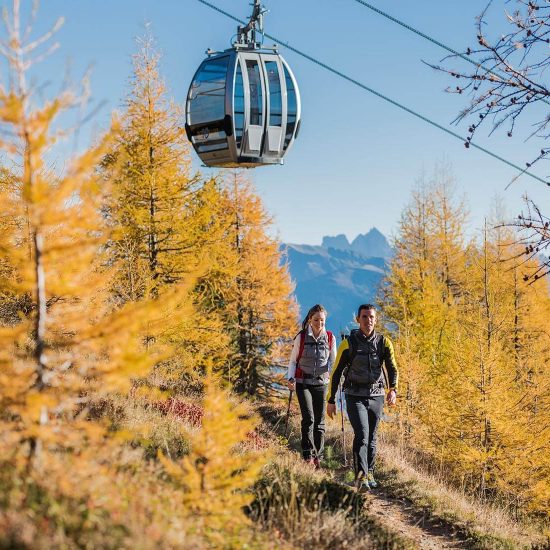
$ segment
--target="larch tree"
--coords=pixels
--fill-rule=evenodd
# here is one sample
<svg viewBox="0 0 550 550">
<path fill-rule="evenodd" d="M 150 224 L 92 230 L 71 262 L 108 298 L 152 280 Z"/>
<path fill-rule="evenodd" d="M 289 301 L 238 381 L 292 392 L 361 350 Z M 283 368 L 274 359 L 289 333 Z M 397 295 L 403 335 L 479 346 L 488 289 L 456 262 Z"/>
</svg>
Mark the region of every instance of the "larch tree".
<svg viewBox="0 0 550 550">
<path fill-rule="evenodd" d="M 452 478 L 485 497 L 497 491 L 520 509 L 542 509 L 549 498 L 542 479 L 548 473 L 548 461 L 542 450 L 548 443 L 549 429 L 541 414 L 548 414 L 548 384 L 543 380 L 548 370 L 550 339 L 544 318 L 550 303 L 548 288 L 534 288 L 518 274 L 518 268 L 505 263 L 502 259 L 518 253 L 513 234 L 495 219 L 476 242 L 466 243 L 463 234 L 464 208 L 458 203 L 454 203 L 443 185 L 415 191 L 410 205 L 404 212 L 395 245 L 395 253 L 385 285 L 382 306 L 388 329 L 393 332 L 401 370 L 405 402 L 400 416 L 407 435 L 403 440 L 428 453 Z"/>
<path fill-rule="evenodd" d="M 189 433 L 191 449 L 188 455 L 177 461 L 172 461 L 160 454 L 161 461 L 169 475 L 184 488 L 183 499 L 196 532 L 204 534 L 214 546 L 240 545 L 243 541 L 239 536 L 250 522 L 243 510 L 253 499 L 251 488 L 269 456 L 265 448 L 255 449 L 248 442 L 259 422 L 245 401 L 238 402 L 228 391 L 219 389 L 220 380 L 207 368 L 202 404 L 204 410 L 200 429 Z"/>
<path fill-rule="evenodd" d="M 200 277 L 207 270 L 212 248 L 217 246 L 223 235 L 223 228 L 217 215 L 220 192 L 216 180 L 202 181 L 199 174 L 192 173 L 188 142 L 183 127 L 181 110 L 169 97 L 159 72 L 159 57 L 150 34 L 138 41 L 141 50 L 134 56 L 134 69 L 131 89 L 127 98 L 117 139 L 103 160 L 101 167 L 102 177 L 112 185 L 112 194 L 105 203 L 104 212 L 113 233 L 108 247 L 110 264 L 116 271 L 113 288 L 114 297 L 120 303 L 158 296 L 164 290 Z M 167 320 L 162 338 L 178 347 L 179 353 L 164 365 L 162 376 L 177 382 L 184 376 L 195 376 L 205 364 L 225 360 L 228 350 L 219 319 L 208 315 L 199 308 L 194 308 L 194 313 L 185 319 Z"/>
<path fill-rule="evenodd" d="M 286 345 L 297 331 L 297 306 L 292 294 L 292 286 L 287 266 L 283 260 L 278 241 L 267 234 L 271 222 L 266 214 L 260 199 L 253 191 L 250 183 L 240 174 L 235 174 L 225 182 L 223 206 L 227 226 L 226 235 L 226 248 L 220 260 L 228 265 L 219 288 L 219 298 L 224 305 L 220 312 L 224 320 L 225 328 L 230 336 L 232 348 L 229 369 L 225 376 L 238 392 L 254 395 L 267 393 L 271 390 L 274 376 L 273 367 L 281 364 Z"/>
<path fill-rule="evenodd" d="M 409 434 L 415 424 L 422 432 L 430 431 L 425 437 L 440 447 L 453 420 L 440 415 L 440 386 L 449 374 L 449 358 L 451 354 L 452 338 L 458 321 L 457 304 L 461 295 L 460 289 L 465 276 L 464 270 L 465 260 L 462 226 L 466 212 L 463 204 L 453 199 L 449 170 L 438 166 L 431 181 L 421 180 L 401 218 L 399 232 L 394 244 L 395 253 L 383 288 L 382 309 L 389 330 L 394 333 L 399 360 L 402 370 L 407 417 L 404 421 Z"/>
<path fill-rule="evenodd" d="M 469 390 L 456 399 L 469 405 L 470 415 L 462 419 L 464 448 L 456 455 L 467 462 L 467 469 L 474 477 L 472 481 L 482 494 L 490 493 L 497 489 L 515 502 L 519 508 L 532 507 L 540 496 L 540 476 L 547 472 L 548 463 L 541 454 L 541 447 L 547 445 L 549 433 L 535 405 L 542 396 L 542 402 L 548 399 L 548 390 L 541 378 L 548 369 L 550 336 L 540 329 L 550 297 L 547 289 L 536 289 L 518 277 L 517 268 L 510 269 L 502 259 L 517 249 L 511 231 L 498 228 L 489 230 L 486 226 L 477 257 L 472 257 L 468 304 L 463 311 L 463 335 L 461 348 L 467 350 L 461 364 L 461 377 Z"/>
<path fill-rule="evenodd" d="M 60 19 L 51 31 L 31 42 L 25 42 L 31 31 L 20 26 L 20 1 L 14 0 L 12 14 L 5 16 L 7 36 L 1 43 L 1 50 L 8 62 L 10 73 L 7 85 L 0 86 L 0 122 L 3 137 L 0 144 L 5 164 L 0 191 L 3 230 L 0 235 L 0 267 L 8 275 L 0 280 L 0 296 L 24 297 L 10 315 L 2 316 L 0 328 L 0 411 L 1 462 L 18 471 L 24 468 L 33 483 L 54 483 L 65 478 L 70 461 L 86 464 L 85 457 L 109 439 L 105 427 L 88 419 L 88 407 L 92 398 L 114 391 L 124 391 L 129 388 L 132 376 L 142 376 L 157 359 L 141 345 L 145 325 L 155 333 L 161 315 L 150 303 L 132 304 L 113 312 L 106 293 L 108 274 L 102 269 L 105 259 L 103 251 L 107 236 L 100 213 L 104 189 L 94 168 L 106 152 L 112 131 L 97 144 L 71 160 L 62 172 L 49 168 L 56 145 L 68 133 L 62 126 L 63 116 L 81 100 L 77 94 L 66 91 L 39 105 L 27 80 L 28 72 L 43 55 L 41 51 L 61 24 Z M 79 478 L 76 474 L 57 489 L 69 493 L 77 487 Z"/>
<path fill-rule="evenodd" d="M 112 243 L 114 265 L 120 269 L 116 291 L 121 301 L 136 300 L 144 296 L 157 294 L 161 285 L 178 281 L 197 264 L 196 242 L 192 241 L 191 220 L 189 213 L 190 200 L 200 183 L 197 175 L 192 175 L 187 140 L 181 124 L 182 115 L 178 107 L 167 98 L 166 88 L 159 75 L 159 54 L 155 51 L 152 38 L 148 35 L 138 41 L 141 50 L 135 55 L 131 90 L 126 100 L 121 126 L 115 145 L 103 161 L 104 177 L 113 184 L 112 198 L 106 206 L 106 214 L 116 230 L 116 239 Z"/>
</svg>

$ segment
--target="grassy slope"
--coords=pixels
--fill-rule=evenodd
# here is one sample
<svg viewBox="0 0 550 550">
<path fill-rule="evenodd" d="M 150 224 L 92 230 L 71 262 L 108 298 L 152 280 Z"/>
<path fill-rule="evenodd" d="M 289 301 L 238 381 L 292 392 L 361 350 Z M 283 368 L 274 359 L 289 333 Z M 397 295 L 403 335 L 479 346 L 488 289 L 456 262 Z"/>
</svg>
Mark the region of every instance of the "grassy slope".
<svg viewBox="0 0 550 550">
<path fill-rule="evenodd" d="M 316 472 L 302 463 L 297 453 L 281 446 L 277 460 L 266 472 L 266 477 L 259 485 L 260 501 L 267 501 L 269 506 L 280 505 L 277 512 L 269 510 L 267 519 L 260 516 L 261 524 L 299 548 L 314 544 L 325 546 L 355 544 L 364 537 L 371 537 L 367 547 L 382 548 L 402 548 L 419 546 L 416 530 L 422 530 L 422 540 L 433 538 L 433 548 L 448 541 L 455 547 L 478 549 L 547 548 L 548 541 L 536 527 L 516 522 L 503 511 L 491 505 L 483 504 L 446 486 L 443 480 L 437 480 L 417 470 L 400 455 L 392 444 L 381 437 L 377 474 L 382 488 L 366 496 L 357 495 L 353 489 L 344 485 L 347 471 L 341 468 L 342 454 L 339 425 L 335 422 L 327 422 L 327 448 L 329 457 L 322 472 Z M 303 532 L 305 521 L 298 521 L 289 517 L 294 508 L 306 508 L 307 521 L 319 526 L 320 530 L 331 534 L 334 540 L 327 535 L 311 541 Z M 266 424 L 280 433 L 285 411 L 275 407 L 261 407 L 260 411 Z M 382 520 L 372 499 L 383 500 L 387 515 L 397 510 L 397 515 L 405 517 L 400 522 L 405 525 L 399 532 L 392 530 L 392 521 Z M 294 410 L 290 432 L 290 448 L 299 449 L 299 413 Z M 348 458 L 350 455 L 351 431 L 348 423 L 347 428 Z M 338 517 L 344 514 L 346 523 L 345 529 L 339 528 Z M 315 509 L 313 503 L 316 497 L 321 504 Z M 271 487 L 271 495 L 265 495 L 265 487 Z M 297 501 L 290 505 L 292 497 Z"/>
<path fill-rule="evenodd" d="M 465 541 L 468 548 L 502 549 L 543 547 L 547 542 L 541 532 L 540 527 L 525 522 L 521 523 L 512 519 L 506 511 L 489 503 L 481 503 L 459 491 L 446 485 L 445 480 L 437 479 L 410 464 L 398 449 L 389 442 L 384 442 L 381 446 L 381 457 L 379 475 L 386 492 L 395 498 L 402 499 L 413 508 L 420 521 L 424 521 L 446 525 L 460 538 Z"/>
<path fill-rule="evenodd" d="M 380 460 L 377 472 L 382 488 L 364 496 L 348 485 L 350 469 L 341 467 L 341 450 L 339 424 L 328 421 L 326 462 L 322 471 L 316 471 L 302 461 L 299 454 L 299 413 L 294 409 L 290 425 L 290 441 L 283 437 L 285 406 L 262 405 L 257 408 L 264 421 L 259 436 L 259 444 L 269 444 L 274 450 L 274 458 L 254 488 L 254 501 L 248 512 L 253 521 L 240 538 L 230 541 L 220 532 L 225 547 L 230 548 L 373 548 L 393 549 L 454 547 L 479 549 L 524 548 L 549 548 L 536 530 L 513 521 L 503 512 L 469 499 L 413 468 L 390 442 L 381 441 Z M 181 488 L 167 477 L 155 458 L 159 449 L 174 459 L 187 453 L 188 448 L 181 430 L 182 425 L 195 426 L 194 408 L 189 406 L 178 412 L 142 405 L 139 400 L 123 400 L 100 404 L 97 416 L 108 416 L 117 428 L 142 433 L 120 448 L 117 455 L 97 456 L 98 466 L 112 462 L 116 478 L 90 478 L 94 485 L 82 492 L 84 500 L 73 503 L 59 500 L 54 487 L 38 501 L 22 494 L 18 507 L 0 502 L 0 548 L 25 547 L 46 548 L 54 546 L 73 548 L 85 546 L 110 548 L 133 547 L 182 547 L 211 548 L 212 544 L 186 515 Z M 6 478 L 0 475 L 0 486 L 5 487 L 15 484 L 6 471 Z M 106 506 L 99 507 L 101 494 L 110 495 Z M 96 493 L 96 508 L 90 509 L 90 497 Z M 351 433 L 348 424 L 348 457 Z"/>
</svg>

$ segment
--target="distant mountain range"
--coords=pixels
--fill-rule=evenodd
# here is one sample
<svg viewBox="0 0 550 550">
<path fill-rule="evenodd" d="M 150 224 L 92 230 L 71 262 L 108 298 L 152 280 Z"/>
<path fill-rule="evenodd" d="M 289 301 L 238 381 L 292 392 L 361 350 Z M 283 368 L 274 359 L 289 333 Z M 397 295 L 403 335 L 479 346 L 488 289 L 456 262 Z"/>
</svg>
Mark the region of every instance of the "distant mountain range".
<svg viewBox="0 0 550 550">
<path fill-rule="evenodd" d="M 291 276 L 296 286 L 295 293 L 303 317 L 311 306 L 317 303 L 323 304 L 329 312 L 327 327 L 338 334 L 356 326 L 354 322 L 354 316 L 357 306 L 362 303 L 373 302 L 388 262 L 392 254 L 392 250 L 385 236 L 374 227 L 368 233 L 358 236 L 350 243 L 344 234 L 324 237 L 321 246 L 290 244 L 283 245 L 288 257 Z"/>
</svg>

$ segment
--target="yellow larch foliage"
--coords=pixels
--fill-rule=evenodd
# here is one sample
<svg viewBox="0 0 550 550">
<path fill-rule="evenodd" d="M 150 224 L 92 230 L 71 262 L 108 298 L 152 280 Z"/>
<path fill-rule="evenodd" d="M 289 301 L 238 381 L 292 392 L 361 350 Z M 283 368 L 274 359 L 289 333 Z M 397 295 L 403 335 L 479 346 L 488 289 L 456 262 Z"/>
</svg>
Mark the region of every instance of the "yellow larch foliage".
<svg viewBox="0 0 550 550">
<path fill-rule="evenodd" d="M 455 424 L 452 417 L 441 414 L 440 385 L 442 378 L 449 375 L 449 360 L 452 355 L 453 337 L 460 322 L 457 306 L 461 299 L 461 284 L 466 278 L 466 258 L 463 231 L 464 213 L 462 204 L 456 205 L 453 199 L 453 188 L 448 169 L 438 167 L 432 179 L 421 178 L 401 218 L 399 234 L 394 244 L 395 254 L 391 261 L 389 273 L 383 286 L 380 303 L 389 331 L 393 332 L 398 362 L 402 374 L 400 383 L 407 416 L 404 420 L 408 439 L 415 441 L 420 439 L 426 444 L 435 444 L 430 448 L 441 460 L 448 430 Z"/>
<path fill-rule="evenodd" d="M 195 527 L 197 531 L 203 531 L 210 539 L 219 543 L 223 541 L 230 547 L 230 539 L 226 538 L 228 534 L 237 535 L 248 522 L 243 509 L 252 499 L 251 489 L 261 469 L 269 459 L 267 451 L 254 450 L 247 446 L 246 440 L 254 431 L 259 422 L 244 402 L 236 402 L 227 391 L 220 388 L 219 382 L 214 375 L 208 373 L 204 381 L 203 416 L 200 428 L 189 434 L 191 449 L 190 453 L 177 463 L 161 455 L 161 460 L 168 473 L 181 482 L 184 489 L 184 502 L 191 517 L 195 518 Z"/>
<path fill-rule="evenodd" d="M 104 156 L 117 126 L 94 146 L 75 158 L 59 173 L 46 168 L 54 145 L 62 134 L 60 117 L 75 105 L 79 98 L 68 91 L 38 107 L 25 85 L 25 72 L 33 66 L 32 59 L 21 62 L 21 52 L 34 53 L 34 48 L 22 43 L 19 34 L 19 3 L 15 1 L 13 20 L 8 29 L 11 54 L 8 58 L 12 72 L 8 89 L 0 85 L 0 123 L 6 137 L 0 145 L 6 164 L 0 179 L 0 202 L 3 208 L 0 241 L 0 265 L 8 277 L 0 279 L 0 294 L 13 297 L 15 305 L 0 320 L 0 414 L 1 460 L 14 460 L 29 471 L 43 472 L 61 457 L 55 454 L 62 448 L 78 452 L 89 445 L 102 444 L 107 432 L 102 425 L 88 421 L 88 405 L 91 397 L 112 391 L 126 391 L 130 386 L 132 377 L 142 376 L 167 353 L 163 348 L 151 354 L 142 343 L 145 336 L 154 336 L 162 329 L 166 315 L 186 317 L 192 309 L 189 293 L 193 280 L 162 296 L 162 300 L 128 304 L 114 311 L 107 292 L 109 285 L 104 249 L 108 237 L 100 210 L 106 187 L 94 168 Z M 43 40 L 32 42 L 37 48 Z"/>
<path fill-rule="evenodd" d="M 466 243 L 462 237 L 464 212 L 462 204 L 454 200 L 444 184 L 422 188 L 414 194 L 410 205 L 404 212 L 381 302 L 388 330 L 393 333 L 401 371 L 401 392 L 405 400 L 400 412 L 401 424 L 407 432 L 401 440 L 428 454 L 451 478 L 485 497 L 497 491 L 519 509 L 547 510 L 548 495 L 543 485 L 549 474 L 549 461 L 544 451 L 550 442 L 550 431 L 544 419 L 549 412 L 548 370 L 550 365 L 550 343 L 546 329 L 550 300 L 550 294 L 544 284 L 535 289 L 522 280 L 521 270 L 504 260 L 518 255 L 513 234 L 502 229 L 496 221 L 486 227 L 477 242 Z"/>
<path fill-rule="evenodd" d="M 297 332 L 297 305 L 292 295 L 293 287 L 278 241 L 267 233 L 271 222 L 250 182 L 241 174 L 234 174 L 225 184 L 223 199 L 224 218 L 227 222 L 224 257 L 231 267 L 226 273 L 220 288 L 224 306 L 221 312 L 226 329 L 231 336 L 232 352 L 229 369 L 224 375 L 234 386 L 238 392 L 264 396 L 269 393 L 274 376 L 272 367 L 282 363 L 283 348 Z"/>
<path fill-rule="evenodd" d="M 181 109 L 168 97 L 166 88 L 159 73 L 160 56 L 155 49 L 152 37 L 148 35 L 139 40 L 140 50 L 135 56 L 131 90 L 126 99 L 124 111 L 121 116 L 121 129 L 102 162 L 100 171 L 104 180 L 110 184 L 112 192 L 105 202 L 103 210 L 112 233 L 108 243 L 109 264 L 114 273 L 111 290 L 114 301 L 121 304 L 158 296 L 167 289 L 203 278 L 211 263 L 210 248 L 223 238 L 222 227 L 216 215 L 220 196 L 215 180 L 202 181 L 199 174 L 192 174 L 189 146 L 183 127 Z M 226 361 L 228 350 L 220 319 L 196 306 L 186 317 L 167 318 L 163 330 L 155 344 L 169 343 L 178 350 L 156 373 L 165 383 L 178 384 L 190 377 L 199 377 L 201 370 L 213 362 Z"/>
</svg>

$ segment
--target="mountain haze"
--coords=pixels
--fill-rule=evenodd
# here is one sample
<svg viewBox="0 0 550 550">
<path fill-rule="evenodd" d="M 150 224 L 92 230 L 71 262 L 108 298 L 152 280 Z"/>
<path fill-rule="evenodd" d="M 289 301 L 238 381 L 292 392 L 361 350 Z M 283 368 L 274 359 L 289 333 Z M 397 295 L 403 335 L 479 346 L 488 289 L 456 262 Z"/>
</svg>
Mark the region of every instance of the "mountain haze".
<svg viewBox="0 0 550 550">
<path fill-rule="evenodd" d="M 337 333 L 354 327 L 354 314 L 359 303 L 374 302 L 379 284 L 384 274 L 387 261 L 391 256 L 392 250 L 385 236 L 374 227 L 368 233 L 358 236 L 350 243 L 345 235 L 325 236 L 320 246 L 297 244 L 284 244 L 289 262 L 290 274 L 296 286 L 295 292 L 302 316 L 316 303 L 322 303 L 329 312 L 327 327 Z"/>
</svg>

